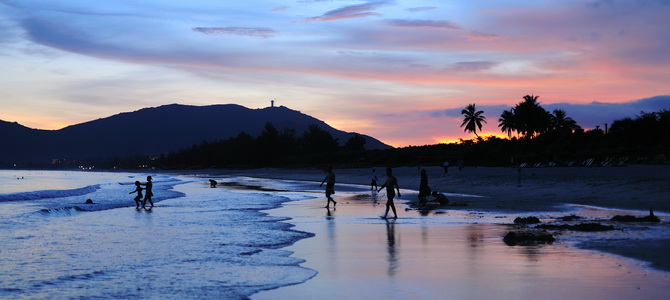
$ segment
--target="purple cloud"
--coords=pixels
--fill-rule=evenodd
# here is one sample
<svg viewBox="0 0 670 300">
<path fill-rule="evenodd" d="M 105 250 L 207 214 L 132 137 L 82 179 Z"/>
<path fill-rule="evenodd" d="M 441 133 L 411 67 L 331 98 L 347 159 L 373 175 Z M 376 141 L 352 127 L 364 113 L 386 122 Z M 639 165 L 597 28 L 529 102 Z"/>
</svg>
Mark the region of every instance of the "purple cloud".
<svg viewBox="0 0 670 300">
<path fill-rule="evenodd" d="M 208 27 L 198 27 L 191 29 L 194 31 L 209 35 L 230 35 L 251 36 L 255 37 L 268 38 L 273 37 L 278 33 L 274 30 L 269 28 L 263 28 L 259 27 L 255 28 L 247 27 L 216 27 L 212 28 Z"/>
<path fill-rule="evenodd" d="M 434 10 L 438 8 L 436 7 L 413 7 L 415 8 L 410 8 L 404 9 L 405 11 L 410 12 L 420 12 Z"/>
<path fill-rule="evenodd" d="M 559 103 L 543 105 L 547 111 L 552 111 L 555 109 L 562 109 L 566 111 L 568 115 L 577 121 L 579 125 L 585 128 L 594 128 L 598 125 L 604 127 L 605 122 L 611 125 L 611 122 L 625 118 L 634 118 L 642 112 L 655 112 L 664 109 L 670 109 L 670 95 L 659 96 L 626 102 L 618 103 L 593 102 L 586 104 L 579 104 Z"/>
<path fill-rule="evenodd" d="M 581 126 L 586 129 L 592 129 L 596 126 L 604 127 L 606 123 L 611 125 L 613 121 L 619 120 L 625 118 L 634 118 L 642 112 L 646 113 L 659 111 L 663 109 L 670 109 L 670 95 L 665 95 L 619 103 L 592 102 L 587 104 L 561 103 L 541 104 L 547 111 L 552 112 L 557 109 L 561 109 L 566 111 L 568 117 L 573 118 Z M 496 120 L 495 124 L 504 110 L 509 110 L 522 100 L 519 97 L 519 100 L 509 105 L 477 105 L 478 108 L 484 111 L 484 115 L 490 120 Z M 433 117 L 461 117 L 461 107 L 438 111 L 432 111 L 428 114 Z"/>
<path fill-rule="evenodd" d="M 345 19 L 357 18 L 361 18 L 371 16 L 376 16 L 381 15 L 371 11 L 383 6 L 388 5 L 387 2 L 382 1 L 380 2 L 374 2 L 356 5 L 352 5 L 329 11 L 322 15 L 321 16 L 309 18 L 305 20 L 306 22 L 319 21 L 329 21 Z"/>
<path fill-rule="evenodd" d="M 386 23 L 391 26 L 398 27 L 416 28 L 425 29 L 438 29 L 455 30 L 459 30 L 460 28 L 456 23 L 446 20 L 411 20 L 396 19 L 392 20 L 387 20 Z"/>
</svg>

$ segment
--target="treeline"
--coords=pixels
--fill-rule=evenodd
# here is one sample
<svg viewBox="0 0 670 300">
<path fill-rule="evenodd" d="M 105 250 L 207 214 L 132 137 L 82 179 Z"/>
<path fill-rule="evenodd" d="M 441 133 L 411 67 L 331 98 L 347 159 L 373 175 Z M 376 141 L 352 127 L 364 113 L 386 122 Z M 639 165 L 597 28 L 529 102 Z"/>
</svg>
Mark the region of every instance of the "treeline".
<svg viewBox="0 0 670 300">
<path fill-rule="evenodd" d="M 131 169 L 144 168 L 171 169 L 236 168 L 261 168 L 265 167 L 306 168 L 332 166 L 338 168 L 384 166 L 418 166 L 441 165 L 447 160 L 452 165 L 462 162 L 466 165 L 493 166 L 614 166 L 638 163 L 668 163 L 670 156 L 670 110 L 642 113 L 634 118 L 626 118 L 614 121 L 606 131 L 600 128 L 585 131 L 568 120 L 568 127 L 555 126 L 558 122 L 549 120 L 550 127 L 534 127 L 539 129 L 515 125 L 513 130 L 519 134 L 506 139 L 493 136 L 462 140 L 458 143 L 416 146 L 383 150 L 364 150 L 365 139 L 357 134 L 342 145 L 327 132 L 314 125 L 300 135 L 290 130 L 278 131 L 272 123 L 267 123 L 261 134 L 255 137 L 242 133 L 233 138 L 212 142 L 203 142 L 189 148 L 158 156 L 139 156 L 109 159 L 90 159 L 59 166 L 35 165 L 34 168 L 71 168 L 77 165 L 94 165 L 96 169 Z"/>
<path fill-rule="evenodd" d="M 315 162 L 324 157 L 338 156 L 344 154 L 364 151 L 366 140 L 357 133 L 353 136 L 340 147 L 338 140 L 317 125 L 312 125 L 300 135 L 296 134 L 294 130 L 284 130 L 280 132 L 272 123 L 267 122 L 260 135 L 254 137 L 244 132 L 233 138 L 212 142 L 203 142 L 188 149 L 181 150 L 162 157 L 156 163 L 162 168 L 226 168 L 248 168 L 284 165 L 289 166 Z"/>
<path fill-rule="evenodd" d="M 643 112 L 638 116 L 614 121 L 607 132 L 600 128 L 585 131 L 568 118 L 566 126 L 555 126 L 563 123 L 549 118 L 549 130 L 522 129 L 525 135 L 504 139 L 493 136 L 461 141 L 457 143 L 408 147 L 382 150 L 364 150 L 365 140 L 359 136 L 354 136 L 342 146 L 338 146 L 338 141 L 315 125 L 298 137 L 293 131 L 280 132 L 269 122 L 259 136 L 255 137 L 243 133 L 234 138 L 210 143 L 205 142 L 151 161 L 146 165 L 167 169 L 202 168 L 312 167 L 331 165 L 342 167 L 396 166 L 403 165 L 441 165 L 445 160 L 454 165 L 461 160 L 467 165 L 509 166 L 524 164 L 530 166 L 552 165 L 567 166 L 623 165 L 633 163 L 666 163 L 670 155 L 670 110 L 662 110 L 658 112 L 647 113 Z"/>
</svg>

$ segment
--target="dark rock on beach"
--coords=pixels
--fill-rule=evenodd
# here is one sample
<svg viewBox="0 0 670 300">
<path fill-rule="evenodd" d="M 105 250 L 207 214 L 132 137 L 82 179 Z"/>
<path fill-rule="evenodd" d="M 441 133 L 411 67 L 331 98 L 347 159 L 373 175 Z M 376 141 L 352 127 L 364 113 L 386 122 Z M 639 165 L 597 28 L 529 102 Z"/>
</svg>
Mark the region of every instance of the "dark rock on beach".
<svg viewBox="0 0 670 300">
<path fill-rule="evenodd" d="M 656 223 L 660 222 L 660 218 L 656 216 L 652 215 L 647 216 L 643 217 L 637 217 L 630 215 L 615 215 L 611 220 L 611 221 L 620 222 L 652 222 Z"/>
<path fill-rule="evenodd" d="M 554 243 L 555 239 L 552 234 L 546 231 L 532 231 L 529 230 L 525 231 L 511 231 L 504 236 L 503 240 L 506 244 L 510 246 L 523 245 L 533 245 L 537 244 Z"/>
<path fill-rule="evenodd" d="M 614 230 L 614 226 L 610 225 L 603 225 L 599 223 L 581 223 L 583 224 L 569 225 L 565 224 L 561 225 L 556 225 L 544 224 L 536 226 L 536 228 L 555 230 L 563 230 L 582 231 L 586 232 L 607 231 Z"/>
<path fill-rule="evenodd" d="M 523 218 L 519 217 L 515 218 L 514 223 L 519 224 L 536 224 L 540 223 L 540 221 L 537 217 L 532 216 Z"/>
<path fill-rule="evenodd" d="M 568 215 L 570 216 L 566 216 L 558 218 L 559 220 L 568 222 L 569 221 L 573 221 L 577 220 L 582 219 L 582 217 L 575 215 Z"/>
</svg>

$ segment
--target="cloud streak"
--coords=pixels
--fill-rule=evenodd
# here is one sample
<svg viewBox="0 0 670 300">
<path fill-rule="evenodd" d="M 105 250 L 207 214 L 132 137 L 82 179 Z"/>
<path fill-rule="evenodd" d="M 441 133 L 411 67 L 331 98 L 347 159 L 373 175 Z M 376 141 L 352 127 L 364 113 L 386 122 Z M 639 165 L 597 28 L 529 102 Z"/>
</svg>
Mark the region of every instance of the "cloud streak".
<svg viewBox="0 0 670 300">
<path fill-rule="evenodd" d="M 227 35 L 250 36 L 252 37 L 269 38 L 276 36 L 277 32 L 273 29 L 260 27 L 255 28 L 245 27 L 212 27 L 208 28 L 204 27 L 196 27 L 191 30 L 208 35 L 216 35 L 220 36 Z"/>
<path fill-rule="evenodd" d="M 373 11 L 381 7 L 388 5 L 387 1 L 381 1 L 379 2 L 374 2 L 347 6 L 329 11 L 324 14 L 320 16 L 314 17 L 309 18 L 304 20 L 305 22 L 326 21 L 333 21 L 346 19 L 363 18 L 373 16 L 380 16 L 380 14 Z"/>
<path fill-rule="evenodd" d="M 428 29 L 455 30 L 459 30 L 460 28 L 456 23 L 446 20 L 410 20 L 397 19 L 393 20 L 386 20 L 385 23 L 390 26 L 407 28 Z"/>
<path fill-rule="evenodd" d="M 403 10 L 405 11 L 414 13 L 430 11 L 437 9 L 437 7 L 432 6 L 426 7 L 419 7 L 407 8 Z"/>
</svg>

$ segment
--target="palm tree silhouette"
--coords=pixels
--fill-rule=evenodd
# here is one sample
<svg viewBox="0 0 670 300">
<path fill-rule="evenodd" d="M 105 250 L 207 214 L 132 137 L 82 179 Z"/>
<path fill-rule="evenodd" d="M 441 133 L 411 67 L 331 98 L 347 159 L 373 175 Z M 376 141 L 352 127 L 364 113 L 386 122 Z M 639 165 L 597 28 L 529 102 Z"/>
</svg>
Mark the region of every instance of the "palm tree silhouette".
<svg viewBox="0 0 670 300">
<path fill-rule="evenodd" d="M 550 122 L 550 113 L 543 109 L 537 100 L 540 96 L 527 95 L 522 98 L 525 99 L 514 107 L 515 122 L 517 132 L 527 138 L 531 138 L 537 134 L 545 132 L 549 130 Z"/>
<path fill-rule="evenodd" d="M 512 132 L 517 130 L 516 125 L 514 110 L 513 107 L 511 111 L 504 110 L 499 119 L 499 123 L 498 127 L 500 127 L 502 132 L 506 132 L 509 138 L 510 137 L 511 137 Z"/>
<path fill-rule="evenodd" d="M 474 133 L 478 138 L 477 131 L 477 127 L 481 132 L 482 126 L 482 122 L 486 124 L 486 119 L 484 115 L 483 116 L 484 110 L 477 110 L 474 103 L 469 105 L 460 112 L 463 114 L 464 118 L 463 122 L 460 127 L 465 127 L 464 132 L 469 132 L 467 131 Z"/>
<path fill-rule="evenodd" d="M 551 121 L 551 130 L 560 132 L 571 133 L 575 130 L 582 129 L 577 124 L 575 120 L 567 116 L 567 114 L 564 110 L 560 109 L 556 109 L 550 117 Z"/>
</svg>

